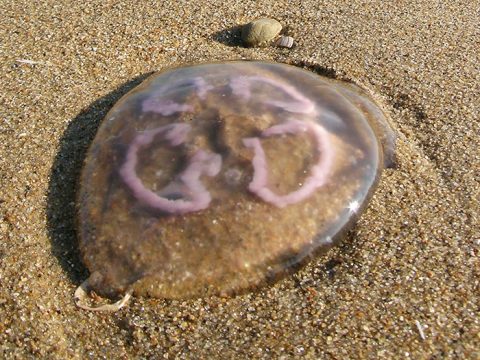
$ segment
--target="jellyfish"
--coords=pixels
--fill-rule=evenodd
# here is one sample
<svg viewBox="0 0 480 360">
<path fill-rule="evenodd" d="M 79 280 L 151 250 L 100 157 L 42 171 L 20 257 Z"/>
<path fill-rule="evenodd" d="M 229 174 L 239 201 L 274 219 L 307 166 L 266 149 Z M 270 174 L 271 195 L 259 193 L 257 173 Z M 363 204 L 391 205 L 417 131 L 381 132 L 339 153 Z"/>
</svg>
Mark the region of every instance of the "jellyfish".
<svg viewBox="0 0 480 360">
<path fill-rule="evenodd" d="M 384 112 L 366 91 L 351 83 L 327 78 L 295 66 L 261 61 L 232 61 L 187 66 L 166 70 L 150 77 L 116 103 L 100 126 L 87 154 L 81 176 L 77 202 L 79 247 L 83 260 L 91 275 L 76 291 L 75 300 L 80 307 L 91 310 L 119 310 L 132 295 L 174 299 L 183 299 L 214 295 L 234 295 L 275 282 L 316 254 L 324 252 L 337 243 L 366 206 L 378 182 L 382 170 L 393 163 L 395 134 Z M 97 307 L 84 304 L 89 289 L 108 298 L 122 297 L 118 302 Z"/>
</svg>

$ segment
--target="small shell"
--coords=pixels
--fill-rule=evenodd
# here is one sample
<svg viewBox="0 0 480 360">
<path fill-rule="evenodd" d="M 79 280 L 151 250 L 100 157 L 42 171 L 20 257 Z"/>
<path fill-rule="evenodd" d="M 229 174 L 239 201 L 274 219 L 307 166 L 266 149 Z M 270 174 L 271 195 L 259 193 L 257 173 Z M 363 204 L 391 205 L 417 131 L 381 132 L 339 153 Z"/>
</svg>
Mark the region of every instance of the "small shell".
<svg viewBox="0 0 480 360">
<path fill-rule="evenodd" d="M 250 46 L 252 47 L 264 44 L 272 40 L 279 34 L 282 29 L 282 26 L 277 20 L 265 18 L 263 18 L 251 22 L 247 24 L 242 28 L 242 32 L 241 37 L 246 46 Z"/>
<path fill-rule="evenodd" d="M 288 48 L 292 48 L 294 43 L 294 39 L 292 37 L 288 36 L 282 36 L 277 40 L 275 41 L 275 45 L 278 47 Z"/>
</svg>

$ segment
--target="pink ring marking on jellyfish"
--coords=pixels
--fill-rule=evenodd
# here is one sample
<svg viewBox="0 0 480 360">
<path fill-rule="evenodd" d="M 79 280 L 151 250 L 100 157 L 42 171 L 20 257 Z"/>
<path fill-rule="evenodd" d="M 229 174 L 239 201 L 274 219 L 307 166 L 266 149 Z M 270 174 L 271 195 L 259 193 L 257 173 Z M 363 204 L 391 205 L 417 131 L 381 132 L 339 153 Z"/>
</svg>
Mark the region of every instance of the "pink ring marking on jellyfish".
<svg viewBox="0 0 480 360">
<path fill-rule="evenodd" d="M 209 85 L 202 77 L 196 77 L 192 80 L 197 89 L 197 93 L 198 97 L 202 100 L 205 100 L 207 92 L 213 89 L 213 86 Z"/>
<path fill-rule="evenodd" d="M 283 109 L 290 112 L 306 114 L 314 113 L 316 106 L 312 101 L 303 95 L 293 86 L 287 84 L 267 77 L 259 76 L 235 76 L 230 81 L 230 87 L 234 95 L 242 97 L 246 100 L 250 100 L 251 96 L 251 88 L 252 82 L 263 82 L 273 86 L 279 89 L 293 98 L 296 101 L 289 102 L 278 100 L 266 100 L 266 103 Z"/>
<path fill-rule="evenodd" d="M 289 120 L 287 122 L 277 125 L 271 127 L 262 132 L 263 137 L 288 134 L 295 134 L 303 132 L 309 132 L 314 138 L 316 142 L 316 149 L 320 160 L 312 167 L 310 176 L 305 180 L 303 185 L 297 190 L 284 195 L 278 195 L 268 188 L 268 168 L 264 150 L 258 137 L 252 138 L 247 138 L 243 140 L 245 146 L 254 150 L 254 156 L 252 163 L 254 170 L 253 178 L 249 185 L 249 190 L 265 201 L 281 208 L 291 204 L 297 203 L 307 198 L 318 188 L 324 185 L 328 178 L 333 163 L 334 155 L 334 150 L 330 142 L 328 133 L 323 127 L 316 123 L 308 121 Z"/>
<path fill-rule="evenodd" d="M 178 176 L 165 187 L 157 193 L 151 190 L 146 188 L 136 172 L 136 166 L 138 162 L 138 151 L 142 148 L 147 146 L 153 141 L 156 136 L 162 135 L 164 139 L 168 140 L 171 146 L 177 146 L 185 142 L 186 136 L 190 130 L 190 125 L 180 123 L 163 126 L 155 129 L 145 131 L 134 138 L 128 149 L 125 162 L 120 169 L 120 175 L 135 197 L 141 202 L 153 208 L 173 214 L 182 214 L 197 211 L 207 208 L 211 201 L 211 195 L 199 179 L 203 175 L 212 177 L 217 175 L 221 169 L 222 159 L 220 155 L 207 152 L 203 150 L 199 150 L 191 157 L 187 166 Z M 172 193 L 173 192 L 188 196 L 190 200 L 179 199 L 171 200 L 160 195 Z"/>
<path fill-rule="evenodd" d="M 181 104 L 169 99 L 165 99 L 161 98 L 162 94 L 168 93 L 168 91 L 183 83 L 175 83 L 169 84 L 160 88 L 159 94 L 157 94 L 146 99 L 142 104 L 142 111 L 147 112 L 151 111 L 152 112 L 159 113 L 164 116 L 169 116 L 176 113 L 183 112 L 193 112 L 193 106 L 189 104 Z M 196 77 L 185 84 L 186 85 L 193 85 L 196 89 L 197 96 L 202 100 L 205 100 L 207 92 L 214 88 L 206 82 L 202 77 Z"/>
<path fill-rule="evenodd" d="M 149 111 L 159 113 L 164 116 L 169 116 L 176 113 L 181 112 L 193 112 L 193 107 L 188 104 L 180 104 L 168 99 L 161 99 L 154 97 L 150 97 L 143 102 L 142 107 L 142 112 L 147 112 Z"/>
</svg>

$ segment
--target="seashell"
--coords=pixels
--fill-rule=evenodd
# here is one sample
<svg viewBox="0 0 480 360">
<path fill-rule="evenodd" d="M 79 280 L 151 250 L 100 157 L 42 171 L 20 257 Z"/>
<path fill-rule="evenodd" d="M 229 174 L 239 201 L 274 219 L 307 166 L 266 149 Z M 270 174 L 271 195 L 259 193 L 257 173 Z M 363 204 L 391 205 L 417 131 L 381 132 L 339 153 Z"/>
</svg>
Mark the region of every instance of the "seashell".
<svg viewBox="0 0 480 360">
<path fill-rule="evenodd" d="M 242 27 L 241 37 L 246 46 L 253 47 L 263 45 L 274 39 L 280 32 L 283 26 L 276 20 L 267 18 L 263 18 L 251 22 Z"/>
<path fill-rule="evenodd" d="M 275 41 L 275 45 L 279 47 L 290 48 L 292 48 L 294 43 L 294 39 L 292 37 L 288 36 L 281 36 L 280 38 Z"/>
<path fill-rule="evenodd" d="M 381 109 L 359 88 L 354 85 L 326 78 L 290 65 L 265 62 L 236 61 L 183 67 L 162 72 L 153 76 L 122 98 L 106 116 L 88 152 L 81 177 L 78 201 L 78 230 L 80 251 L 91 276 L 75 293 L 78 306 L 92 310 L 115 310 L 123 306 L 131 295 L 164 298 L 190 298 L 214 294 L 229 295 L 259 287 L 281 277 L 316 253 L 327 250 L 337 242 L 365 207 L 376 185 L 385 161 L 392 158 L 395 137 Z M 88 288 L 104 296 L 126 295 L 123 299 L 112 305 L 93 308 L 81 303 L 86 300 Z"/>
</svg>

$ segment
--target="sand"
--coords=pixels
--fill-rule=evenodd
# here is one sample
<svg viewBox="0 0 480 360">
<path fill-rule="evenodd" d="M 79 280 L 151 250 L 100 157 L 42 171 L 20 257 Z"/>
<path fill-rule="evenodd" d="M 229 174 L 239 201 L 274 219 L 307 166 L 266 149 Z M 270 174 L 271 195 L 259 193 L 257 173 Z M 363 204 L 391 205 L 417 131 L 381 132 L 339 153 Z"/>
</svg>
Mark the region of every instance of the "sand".
<svg viewBox="0 0 480 360">
<path fill-rule="evenodd" d="M 479 278 L 480 116 L 480 62 L 479 1 L 298 1 L 197 1 L 191 2 L 89 1 L 87 6 L 75 1 L 3 1 L 0 6 L 1 93 L 0 98 L 0 358 L 315 358 L 338 359 L 376 358 L 428 359 L 480 359 Z M 128 307 L 116 313 L 93 313 L 78 309 L 73 302 L 73 291 L 89 275 L 79 259 L 74 228 L 74 204 L 75 186 L 84 155 L 103 116 L 119 97 L 152 72 L 168 66 L 194 62 L 241 58 L 274 60 L 306 66 L 320 73 L 352 80 L 370 89 L 383 104 L 398 132 L 397 168 L 385 171 L 379 187 L 368 208 L 343 244 L 270 288 L 232 298 L 213 298 L 183 301 L 134 298 Z M 265 48 L 247 49 L 239 46 L 238 26 L 262 15 L 277 18 L 296 41 L 294 49 Z"/>
</svg>

